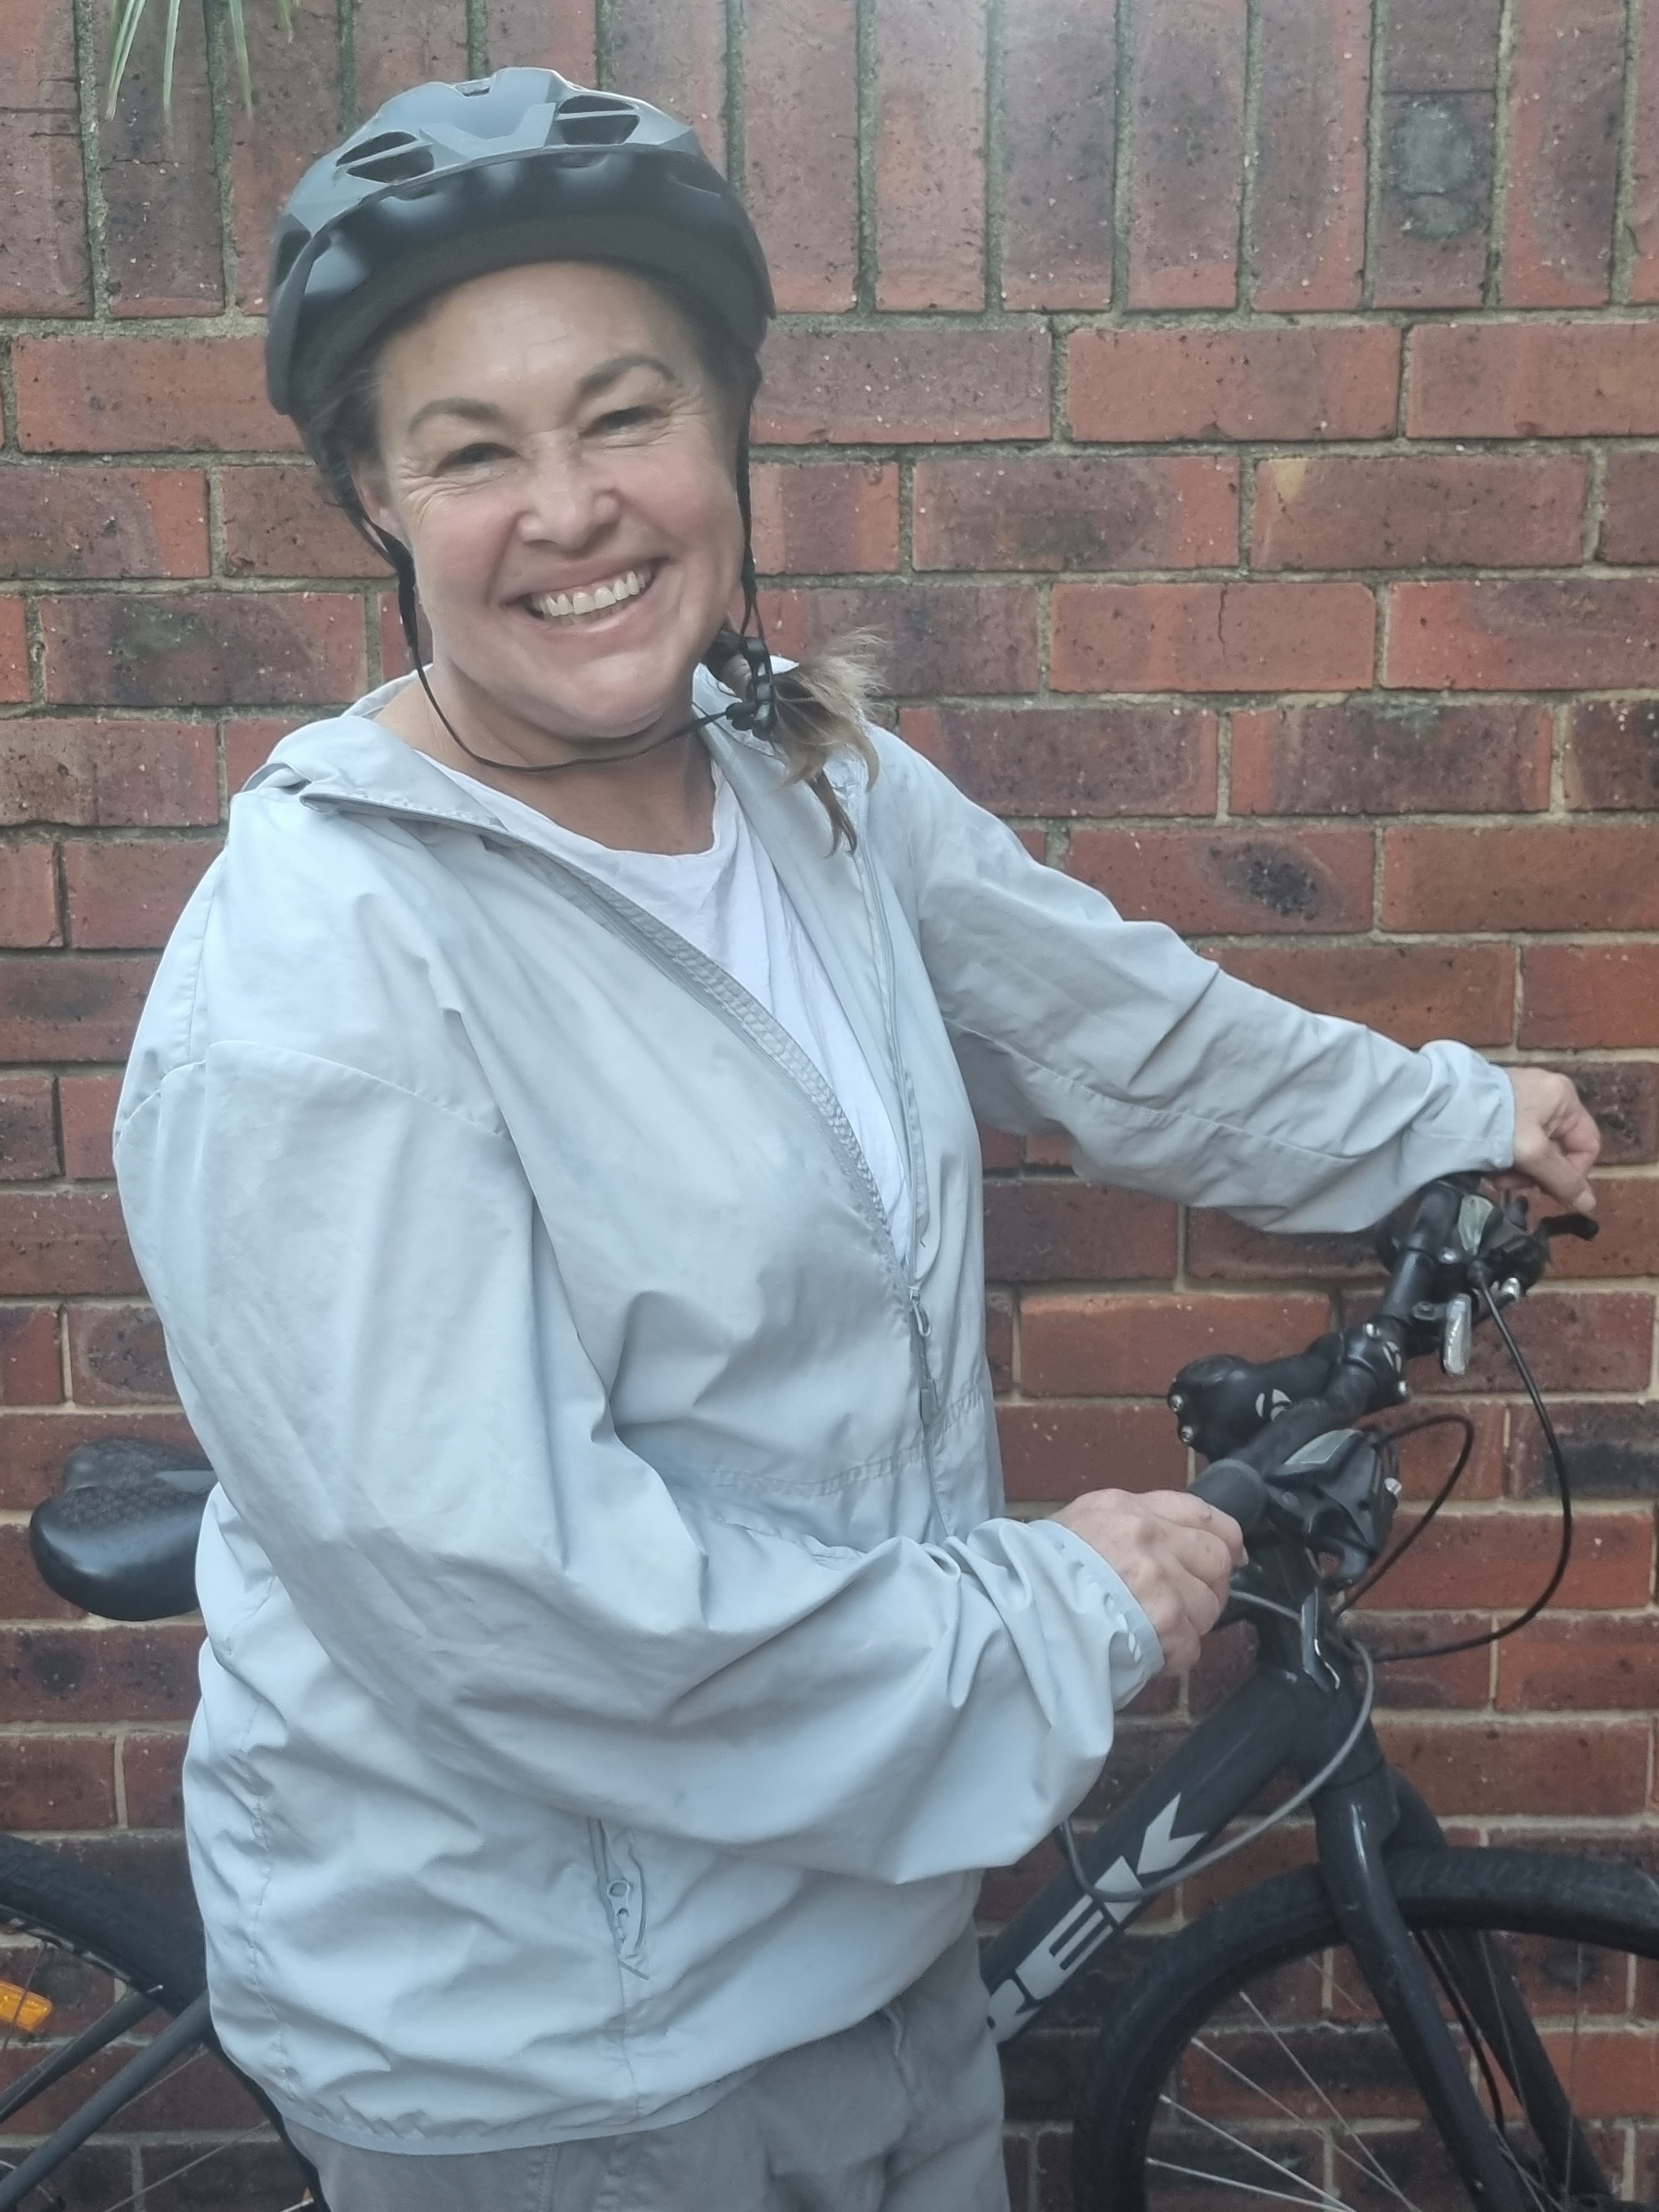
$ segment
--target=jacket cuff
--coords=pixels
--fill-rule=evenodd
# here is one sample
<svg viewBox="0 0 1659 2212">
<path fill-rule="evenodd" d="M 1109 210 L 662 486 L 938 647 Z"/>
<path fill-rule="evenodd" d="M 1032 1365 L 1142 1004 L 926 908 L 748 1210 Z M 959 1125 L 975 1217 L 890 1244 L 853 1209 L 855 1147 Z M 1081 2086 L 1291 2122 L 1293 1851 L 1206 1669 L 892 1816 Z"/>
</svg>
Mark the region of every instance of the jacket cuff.
<svg viewBox="0 0 1659 2212">
<path fill-rule="evenodd" d="M 1164 1655 L 1153 1626 L 1119 1573 L 1080 1535 L 1057 1521 L 1047 1517 L 1022 1524 L 1033 1539 L 1057 1546 L 1073 1564 L 1084 1565 L 1101 1589 L 1111 1611 L 1133 1649 L 1133 1662 L 1129 1667 L 1115 1662 L 1113 1668 L 1114 1705 L 1121 1707 L 1164 1668 Z"/>
</svg>

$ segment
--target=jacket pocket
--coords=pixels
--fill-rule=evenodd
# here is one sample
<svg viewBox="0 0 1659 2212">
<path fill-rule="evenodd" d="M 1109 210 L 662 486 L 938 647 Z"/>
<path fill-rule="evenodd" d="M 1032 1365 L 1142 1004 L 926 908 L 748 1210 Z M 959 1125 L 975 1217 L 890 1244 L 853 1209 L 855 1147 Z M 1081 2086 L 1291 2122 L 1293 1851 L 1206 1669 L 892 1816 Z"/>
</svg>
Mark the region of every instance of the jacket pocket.
<svg viewBox="0 0 1659 2212">
<path fill-rule="evenodd" d="M 594 1820 L 589 1822 L 591 1841 L 602 1907 L 606 1915 L 618 1964 L 641 1976 L 647 1972 L 645 1948 L 647 1905 L 642 1873 L 628 1831 L 611 1830 L 605 1822 Z"/>
</svg>

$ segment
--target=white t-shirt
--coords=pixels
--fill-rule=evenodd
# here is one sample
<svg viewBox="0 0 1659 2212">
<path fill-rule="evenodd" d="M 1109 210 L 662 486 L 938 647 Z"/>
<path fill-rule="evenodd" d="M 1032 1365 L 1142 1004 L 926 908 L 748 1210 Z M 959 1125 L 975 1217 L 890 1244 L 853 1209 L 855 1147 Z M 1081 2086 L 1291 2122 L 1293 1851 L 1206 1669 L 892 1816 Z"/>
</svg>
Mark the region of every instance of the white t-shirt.
<svg viewBox="0 0 1659 2212">
<path fill-rule="evenodd" d="M 870 1166 L 898 1253 L 907 1254 L 911 1230 L 911 1207 L 905 1162 L 890 1115 L 829 976 L 764 849 L 754 837 L 729 784 L 712 761 L 715 787 L 713 844 L 705 851 L 678 854 L 614 849 L 569 830 L 530 806 L 443 763 L 434 761 L 505 828 L 593 876 L 633 901 L 727 972 L 765 1008 L 815 1064 L 836 1097 Z"/>
</svg>

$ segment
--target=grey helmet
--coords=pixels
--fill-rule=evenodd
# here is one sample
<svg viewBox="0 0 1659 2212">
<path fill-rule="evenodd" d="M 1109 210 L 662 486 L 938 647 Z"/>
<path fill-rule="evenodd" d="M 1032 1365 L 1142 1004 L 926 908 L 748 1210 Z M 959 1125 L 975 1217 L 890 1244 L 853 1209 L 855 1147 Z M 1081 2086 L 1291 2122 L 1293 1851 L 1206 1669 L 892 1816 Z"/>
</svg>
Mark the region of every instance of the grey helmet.
<svg viewBox="0 0 1659 2212">
<path fill-rule="evenodd" d="M 342 145 L 308 168 L 286 204 L 273 240 L 265 359 L 270 402 L 305 428 L 368 341 L 409 307 L 467 279 L 526 262 L 556 258 L 607 262 L 668 281 L 695 295 L 746 353 L 757 352 L 775 307 L 763 253 L 743 205 L 687 126 L 645 102 L 576 86 L 551 70 L 513 67 L 468 83 L 423 83 L 390 99 Z"/>
</svg>

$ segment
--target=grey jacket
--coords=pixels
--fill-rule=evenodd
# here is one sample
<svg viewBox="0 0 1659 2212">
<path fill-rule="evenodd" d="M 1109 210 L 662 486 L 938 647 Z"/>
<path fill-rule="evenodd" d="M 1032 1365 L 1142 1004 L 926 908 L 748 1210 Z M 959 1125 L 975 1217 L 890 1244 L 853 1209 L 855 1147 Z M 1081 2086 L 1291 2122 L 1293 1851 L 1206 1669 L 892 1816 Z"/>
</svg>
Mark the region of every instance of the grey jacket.
<svg viewBox="0 0 1659 2212">
<path fill-rule="evenodd" d="M 1297 1230 L 1359 1226 L 1437 1171 L 1507 1161 L 1513 1121 L 1507 1081 L 1456 1044 L 1414 1052 L 1264 996 L 1050 869 L 897 740 L 880 735 L 881 775 L 836 769 L 859 847 L 831 855 L 823 811 L 766 753 L 718 726 L 708 738 L 826 964 L 908 1152 L 915 1232 L 899 1252 L 847 1121 L 809 1060 L 733 981 L 619 896 L 505 833 L 451 781 L 368 719 L 380 696 L 288 739 L 234 806 L 227 848 L 179 922 L 143 1019 L 118 1118 L 119 1188 L 185 1407 L 219 1473 L 198 1563 L 208 1638 L 185 1784 L 191 1861 L 206 1923 L 215 2015 L 228 2049 L 297 2118 L 349 2142 L 441 2151 L 606 2133 L 696 2111 L 744 2068 L 866 2015 L 917 1977 L 966 1923 L 981 1868 L 1017 1858 L 1081 1797 L 1112 1747 L 1115 1711 L 1160 1664 L 1151 1627 L 1115 1573 L 1066 1530 L 1004 1518 L 983 1337 L 979 1153 L 975 1123 L 1066 1132 L 1079 1172 Z"/>
</svg>

